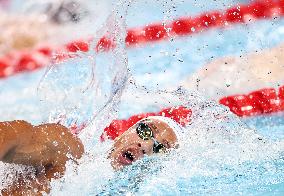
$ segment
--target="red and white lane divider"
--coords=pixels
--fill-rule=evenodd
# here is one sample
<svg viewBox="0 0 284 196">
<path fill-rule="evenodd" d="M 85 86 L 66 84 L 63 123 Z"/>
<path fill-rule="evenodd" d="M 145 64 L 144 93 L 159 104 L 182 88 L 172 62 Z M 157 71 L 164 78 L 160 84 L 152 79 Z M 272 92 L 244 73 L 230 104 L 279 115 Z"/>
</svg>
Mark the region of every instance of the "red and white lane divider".
<svg viewBox="0 0 284 196">
<path fill-rule="evenodd" d="M 266 88 L 254 91 L 246 95 L 240 95 L 228 96 L 223 98 L 219 100 L 220 104 L 227 106 L 232 112 L 241 117 L 257 115 L 271 113 L 275 112 L 284 111 L 284 86 L 281 86 L 278 90 L 271 88 Z M 151 116 L 163 116 L 171 118 L 182 126 L 187 125 L 191 120 L 192 112 L 190 109 L 183 106 L 178 106 L 164 109 L 159 112 L 155 113 L 143 113 L 136 115 L 134 115 L 127 119 L 115 120 L 111 122 L 111 124 L 104 129 L 104 133 L 101 135 L 101 139 L 103 142 L 106 138 L 113 139 L 122 134 L 132 126 L 142 119 Z"/>
<path fill-rule="evenodd" d="M 33 71 L 50 64 L 52 56 L 52 51 L 53 50 L 48 47 L 44 47 L 46 48 L 41 48 L 36 50 L 30 51 L 19 51 L 11 53 L 8 54 L 3 57 L 0 57 L 0 78 L 6 78 L 13 75 L 20 73 L 29 71 Z"/>
<path fill-rule="evenodd" d="M 159 23 L 148 25 L 146 27 L 134 29 L 130 29 L 127 34 L 126 43 L 131 46 L 131 45 L 138 44 L 151 41 L 155 41 L 175 36 L 190 35 L 190 34 L 202 32 L 208 29 L 216 27 L 225 27 L 231 24 L 240 23 L 246 23 L 257 20 L 263 19 L 267 19 L 275 17 L 284 15 L 284 0 L 263 0 L 259 1 L 255 1 L 249 4 L 244 4 L 235 6 L 224 11 L 213 11 L 204 13 L 196 17 L 184 17 L 173 21 L 168 24 Z"/>
<path fill-rule="evenodd" d="M 158 23 L 144 26 L 146 27 L 131 29 L 127 30 L 126 43 L 127 46 L 133 46 L 149 42 L 161 40 L 175 36 L 183 36 L 204 31 L 211 28 L 218 27 L 224 27 L 230 24 L 243 23 L 249 22 L 253 20 L 266 19 L 284 15 L 284 0 L 264 0 L 260 1 L 255 1 L 249 4 L 239 5 L 228 9 L 223 12 L 218 11 L 214 11 L 202 14 L 196 17 L 186 17 L 175 20 L 167 24 Z M 19 51 L 8 54 L 0 58 L 0 78 L 4 78 L 15 74 L 27 71 L 32 71 L 38 69 L 47 65 L 51 62 L 54 51 L 65 51 L 65 54 L 60 52 L 56 57 L 59 61 L 70 56 L 68 52 L 76 53 L 77 51 L 86 52 L 90 50 L 89 41 L 74 41 L 60 48 L 46 47 L 39 48 L 31 51 Z M 229 107 L 231 111 L 240 116 L 249 116 L 280 111 L 284 111 L 284 86 L 279 88 L 278 92 L 274 89 L 269 88 L 253 92 L 247 95 L 242 95 L 230 96 L 220 99 L 220 103 Z M 113 41 L 104 36 L 98 43 L 95 49 L 98 52 L 106 51 L 114 46 Z M 112 126 L 118 126 L 127 127 L 134 124 L 128 122 L 128 123 L 122 125 L 112 124 Z M 144 113 L 142 116 L 146 117 Z M 113 137 L 111 133 L 110 137 Z"/>
<path fill-rule="evenodd" d="M 229 107 L 232 112 L 241 117 L 246 116 L 251 116 L 269 113 L 279 112 L 280 111 L 284 111 L 284 86 L 281 86 L 278 90 L 273 88 L 266 88 L 255 91 L 252 92 L 248 94 L 240 95 L 229 96 L 219 99 L 219 103 L 228 107 Z"/>
<path fill-rule="evenodd" d="M 255 91 L 250 93 L 246 95 L 240 95 L 230 96 L 222 98 L 219 102 L 224 105 L 229 107 L 231 111 L 239 116 L 249 116 L 275 112 L 284 111 L 284 85 L 277 90 L 272 88 L 267 88 Z M 151 116 L 163 116 L 171 118 L 182 126 L 186 125 L 191 121 L 192 111 L 188 108 L 181 106 L 163 109 L 162 111 L 155 113 L 143 113 L 136 115 L 134 115 L 127 119 L 115 120 L 111 122 L 111 124 L 104 129 L 104 132 L 101 136 L 101 141 L 103 141 L 107 138 L 114 139 L 122 134 L 132 126 L 142 119 Z"/>
<path fill-rule="evenodd" d="M 129 29 L 125 40 L 128 47 L 150 42 L 162 40 L 172 37 L 184 36 L 205 31 L 212 28 L 225 27 L 231 24 L 244 23 L 256 20 L 265 19 L 269 19 L 275 17 L 284 15 L 284 0 L 263 0 L 259 1 L 254 1 L 248 4 L 237 5 L 222 12 L 218 11 L 207 12 L 195 17 L 186 17 L 180 18 L 166 24 L 158 23 L 147 25 L 145 27 Z M 28 51 L 21 51 L 8 54 L 3 57 L 0 57 L 0 78 L 4 78 L 15 74 L 27 71 L 32 71 L 38 69 L 47 65 L 51 62 L 52 54 L 57 51 L 73 52 L 86 52 L 90 50 L 90 46 L 89 41 L 81 41 L 72 42 L 60 48 L 54 47 L 45 47 Z M 95 49 L 99 52 L 106 51 L 115 46 L 112 41 L 106 37 L 102 37 L 99 41 Z M 60 60 L 69 56 L 68 54 L 61 54 L 57 55 L 57 60 Z"/>
</svg>

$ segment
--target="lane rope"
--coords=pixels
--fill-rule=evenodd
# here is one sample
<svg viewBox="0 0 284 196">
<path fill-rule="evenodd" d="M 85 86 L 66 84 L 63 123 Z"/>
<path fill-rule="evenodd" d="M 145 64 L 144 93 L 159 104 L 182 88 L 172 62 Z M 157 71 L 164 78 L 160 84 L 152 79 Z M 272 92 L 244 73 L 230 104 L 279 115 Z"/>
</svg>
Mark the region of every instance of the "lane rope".
<svg viewBox="0 0 284 196">
<path fill-rule="evenodd" d="M 261 1 L 254 1 L 248 4 L 237 5 L 224 11 L 213 11 L 205 13 L 195 17 L 183 17 L 168 23 L 169 24 L 158 23 L 147 25 L 145 27 L 129 29 L 125 39 L 127 47 L 137 46 L 149 42 L 164 40 L 172 37 L 185 36 L 204 31 L 208 29 L 225 27 L 231 24 L 247 23 L 255 20 L 268 19 L 284 15 L 284 0 L 263 0 Z M 90 41 L 78 40 L 67 44 L 60 48 L 54 48 L 50 46 L 46 46 L 35 49 L 31 51 L 16 51 L 8 54 L 0 58 L 0 78 L 5 78 L 12 75 L 24 72 L 36 70 L 50 64 L 52 60 L 60 61 L 66 58 L 70 58 L 75 52 L 86 52 L 90 50 Z M 252 92 L 246 95 L 238 95 L 228 96 L 220 99 L 219 103 L 229 107 L 232 112 L 239 116 L 250 116 L 281 111 L 284 111 L 284 85 L 277 90 L 272 88 L 267 88 Z M 99 40 L 95 50 L 98 52 L 103 52 L 115 47 L 111 39 L 104 37 Z M 75 131 L 83 129 L 75 126 L 72 130 Z M 127 127 L 136 123 L 127 123 Z M 119 125 L 125 128 L 125 125 Z M 112 134 L 108 137 L 114 137 Z M 53 53 L 56 53 L 55 58 Z M 145 114 L 141 115 L 145 117 Z"/>
<path fill-rule="evenodd" d="M 174 37 L 185 36 L 202 32 L 214 28 L 223 28 L 233 24 L 248 23 L 258 20 L 275 18 L 284 15 L 284 0 L 263 0 L 259 1 L 254 1 L 248 4 L 237 5 L 226 10 L 222 11 L 214 11 L 206 12 L 195 17 L 183 17 L 169 22 L 165 24 L 161 22 L 146 25 L 146 26 L 138 28 L 133 28 L 128 30 L 125 40 L 127 47 L 132 47 L 147 43 L 174 38 Z M 24 72 L 31 71 L 44 67 L 51 63 L 53 54 L 56 53 L 55 58 L 56 62 L 71 56 L 67 53 L 86 52 L 90 50 L 90 41 L 81 40 L 77 40 L 69 43 L 62 47 L 57 48 L 57 47 L 46 46 L 31 50 L 32 51 L 18 51 L 12 52 L 0 58 L 0 78 L 4 78 L 16 74 Z M 115 46 L 112 41 L 106 36 L 101 38 L 95 48 L 96 52 L 102 52 L 107 51 Z"/>
<path fill-rule="evenodd" d="M 234 113 L 240 117 L 252 116 L 271 113 L 277 112 L 284 111 L 284 85 L 278 88 L 280 89 L 269 88 L 265 88 L 251 92 L 251 93 L 239 95 L 228 96 L 220 99 L 219 102 L 221 104 L 228 107 L 230 111 Z M 187 125 L 191 120 L 192 112 L 190 109 L 183 106 L 178 106 L 164 109 L 159 112 L 155 113 L 143 113 L 131 116 L 127 119 L 123 119 L 113 120 L 110 125 L 105 128 L 104 132 L 101 136 L 101 142 L 108 138 L 113 140 L 122 134 L 131 127 L 139 121 L 144 118 L 151 116 L 163 116 L 168 117 L 172 119 L 178 123 L 183 126 Z"/>
<path fill-rule="evenodd" d="M 265 88 L 251 92 L 252 93 L 237 95 L 229 96 L 219 99 L 219 103 L 228 107 L 229 107 L 232 112 L 241 117 L 258 115 L 277 112 L 282 111 L 284 111 L 284 86 L 282 86 L 278 88 L 280 89 L 269 88 Z"/>
<path fill-rule="evenodd" d="M 191 120 L 192 111 L 189 109 L 183 106 L 176 106 L 178 107 L 173 107 L 167 108 L 155 113 L 156 112 L 148 113 L 143 113 L 131 116 L 130 118 L 126 119 L 117 120 L 113 120 L 110 125 L 105 128 L 103 133 L 100 138 L 102 142 L 103 141 L 108 138 L 114 140 L 114 139 L 122 134 L 131 127 L 139 121 L 144 118 L 151 116 L 161 116 L 168 117 L 172 119 L 176 122 L 180 124 L 182 126 L 184 126 L 190 122 Z"/>
</svg>

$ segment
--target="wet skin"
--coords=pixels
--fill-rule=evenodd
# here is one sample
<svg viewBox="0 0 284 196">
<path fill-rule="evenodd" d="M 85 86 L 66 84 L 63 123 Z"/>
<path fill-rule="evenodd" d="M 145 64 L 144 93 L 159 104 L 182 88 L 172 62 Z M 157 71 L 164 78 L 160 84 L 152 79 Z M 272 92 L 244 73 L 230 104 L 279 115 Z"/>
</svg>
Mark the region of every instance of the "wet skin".
<svg viewBox="0 0 284 196">
<path fill-rule="evenodd" d="M 81 158 L 84 152 L 84 148 L 82 143 L 79 139 L 72 135 L 70 131 L 64 126 L 57 124 L 46 124 L 34 126 L 24 121 L 12 121 L 10 122 L 0 122 L 0 161 L 10 163 L 21 164 L 34 167 L 36 172 L 35 178 L 24 176 L 30 180 L 26 181 L 22 178 L 6 189 L 0 190 L 2 195 L 42 195 L 42 193 L 50 191 L 50 180 L 53 178 L 60 178 L 64 174 L 66 162 L 71 159 L 75 161 Z M 153 150 L 154 140 L 144 140 L 139 137 L 136 131 L 139 121 L 119 137 L 115 141 L 109 156 L 112 166 L 116 171 L 147 155 L 149 156 L 153 154 Z M 166 123 L 156 119 L 147 118 L 140 121 L 148 125 L 153 132 L 153 136 L 158 142 L 163 144 L 167 150 L 177 146 L 177 138 L 172 128 Z"/>
<path fill-rule="evenodd" d="M 66 161 L 70 159 L 75 161 L 81 157 L 84 151 L 84 148 L 80 140 L 72 135 L 70 131 L 64 126 L 57 124 L 45 124 L 37 126 L 34 126 L 24 121 L 13 121 L 9 122 L 0 122 L 0 161 L 11 163 L 20 164 L 34 167 L 36 172 L 35 179 L 25 175 L 28 181 L 21 178 L 11 186 L 4 190 L 0 190 L 2 195 L 42 195 L 42 192 L 49 192 L 50 187 L 49 183 L 52 178 L 59 178 L 64 174 Z"/>
<path fill-rule="evenodd" d="M 153 150 L 154 140 L 144 140 L 139 137 L 136 131 L 139 122 L 130 128 L 119 137 L 115 139 L 115 142 L 110 152 L 109 157 L 111 160 L 112 167 L 116 170 L 118 170 L 126 166 L 131 164 L 139 159 L 143 158 L 145 155 L 148 156 L 153 155 Z M 150 119 L 144 119 L 140 121 L 145 123 L 152 129 L 154 137 L 157 141 L 161 143 L 168 149 L 177 147 L 177 137 L 173 129 L 166 123 L 157 119 L 153 119 L 149 118 Z"/>
</svg>

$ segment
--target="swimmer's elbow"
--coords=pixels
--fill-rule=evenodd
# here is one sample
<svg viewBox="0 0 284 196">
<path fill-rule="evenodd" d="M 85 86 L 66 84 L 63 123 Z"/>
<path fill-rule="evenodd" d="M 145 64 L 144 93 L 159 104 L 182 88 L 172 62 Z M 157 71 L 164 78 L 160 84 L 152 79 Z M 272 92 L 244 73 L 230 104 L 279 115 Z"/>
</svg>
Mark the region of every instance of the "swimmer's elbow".
<svg viewBox="0 0 284 196">
<path fill-rule="evenodd" d="M 73 142 L 69 143 L 69 149 L 67 153 L 71 155 L 73 159 L 77 159 L 77 160 L 81 158 L 83 155 L 85 151 L 84 148 L 84 146 L 81 140 L 75 136 L 71 136 L 73 137 Z"/>
<path fill-rule="evenodd" d="M 71 158 L 78 159 L 80 159 L 84 153 L 84 147 L 82 142 L 77 136 L 73 135 L 69 129 L 63 125 L 51 123 L 52 124 L 47 124 L 38 126 L 37 128 L 38 128 L 44 132 L 48 132 L 48 138 L 53 144 L 53 141 L 58 141 L 58 144 L 55 149 L 60 151 L 67 155 L 68 154 L 72 156 Z"/>
<path fill-rule="evenodd" d="M 77 152 L 74 156 L 74 158 L 79 159 L 82 157 L 85 151 L 84 148 L 84 146 L 80 139 L 78 139 L 78 145 L 77 143 L 78 148 Z"/>
</svg>

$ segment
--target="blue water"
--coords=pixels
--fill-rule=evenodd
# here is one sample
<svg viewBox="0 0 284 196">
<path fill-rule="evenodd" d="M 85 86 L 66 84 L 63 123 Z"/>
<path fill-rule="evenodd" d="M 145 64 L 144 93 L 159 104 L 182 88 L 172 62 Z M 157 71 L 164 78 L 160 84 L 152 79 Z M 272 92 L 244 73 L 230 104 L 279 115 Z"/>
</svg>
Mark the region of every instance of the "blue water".
<svg viewBox="0 0 284 196">
<path fill-rule="evenodd" d="M 162 87 L 179 84 L 179 82 L 191 73 L 195 71 L 203 65 L 213 60 L 223 56 L 237 55 L 241 55 L 249 51 L 255 51 L 275 46 L 284 41 L 284 33 L 283 28 L 284 20 L 275 19 L 271 21 L 261 21 L 248 25 L 237 25 L 233 27 L 230 27 L 225 30 L 215 29 L 200 34 L 182 38 L 177 38 L 172 42 L 166 42 L 156 43 L 143 47 L 129 50 L 129 64 L 137 81 L 142 84 L 147 86 L 154 87 L 158 84 Z"/>
<path fill-rule="evenodd" d="M 95 125 L 91 125 L 86 132 L 94 132 L 95 137 L 87 147 L 91 155 L 82 160 L 82 166 L 73 170 L 73 165 L 67 170 L 65 178 L 60 182 L 53 182 L 54 195 L 164 195 L 284 195 L 284 174 L 283 145 L 274 143 L 284 138 L 284 114 L 282 113 L 239 119 L 215 103 L 191 92 L 180 95 L 179 93 L 169 94 L 155 90 L 170 87 L 177 87 L 182 80 L 208 62 L 223 56 L 232 55 L 241 55 L 247 52 L 272 47 L 284 41 L 284 19 L 278 19 L 260 21 L 246 25 L 238 25 L 224 29 L 214 29 L 203 33 L 181 38 L 175 38 L 171 41 L 159 42 L 127 50 L 128 64 L 135 86 L 131 84 L 129 88 L 124 91 L 120 105 L 112 104 L 113 109 L 106 108 L 110 115 L 101 114 L 101 119 L 95 119 Z M 101 144 L 97 139 L 103 127 L 115 117 L 125 117 L 140 112 L 157 111 L 165 106 L 184 104 L 196 110 L 195 122 L 188 129 L 188 135 L 189 143 L 185 142 L 181 148 L 169 155 L 154 157 L 148 157 L 119 172 L 113 172 L 105 155 L 111 143 Z M 45 70 L 40 70 L 33 73 L 22 74 L 0 81 L 0 120 L 25 119 L 34 123 L 47 122 L 50 111 L 55 112 L 51 104 L 47 110 L 43 105 L 36 90 Z M 163 1 L 152 2 L 148 1 L 134 2 L 127 16 L 127 26 L 131 27 L 143 25 L 149 22 L 165 20 L 185 15 L 195 15 L 205 10 L 210 10 L 218 8 L 224 9 L 238 1 L 232 1 L 223 2 L 209 1 L 205 3 L 194 1 L 177 1 L 168 4 Z M 58 78 L 66 82 L 71 80 L 75 87 L 82 85 L 86 89 L 88 82 L 90 68 L 89 59 L 84 57 L 79 61 L 68 61 L 59 72 L 59 76 L 54 73 L 47 81 Z M 75 105 L 82 102 L 79 112 L 88 109 L 103 106 L 96 103 L 88 108 L 88 104 L 92 104 L 93 94 L 75 93 L 65 89 L 66 85 L 60 85 L 56 90 L 61 89 L 71 93 L 65 104 Z M 96 70 L 100 73 L 113 73 L 115 60 L 106 54 L 96 56 Z M 102 81 L 102 92 L 108 92 L 113 75 Z M 250 129 L 256 130 L 259 135 L 270 142 L 264 143 L 255 140 L 256 134 L 249 134 Z M 225 115 L 229 120 L 216 120 L 213 114 Z M 168 8 L 174 6 L 176 11 L 167 13 Z M 111 95 L 102 93 L 102 99 Z M 210 140 L 214 140 L 216 144 L 212 144 Z M 60 77 L 60 73 L 67 74 Z M 82 64 L 88 64 L 82 68 Z M 87 96 L 90 98 L 81 100 Z M 90 113 L 84 113 L 87 117 Z"/>
</svg>

